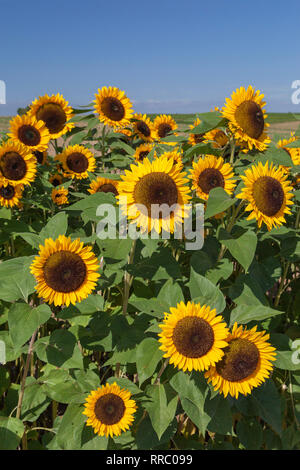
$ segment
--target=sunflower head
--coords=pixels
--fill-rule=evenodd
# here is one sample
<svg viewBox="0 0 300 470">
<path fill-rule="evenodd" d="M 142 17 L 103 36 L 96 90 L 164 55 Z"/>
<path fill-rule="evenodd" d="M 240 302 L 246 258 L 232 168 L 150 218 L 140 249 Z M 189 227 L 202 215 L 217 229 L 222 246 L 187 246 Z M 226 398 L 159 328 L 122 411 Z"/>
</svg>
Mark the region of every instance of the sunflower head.
<svg viewBox="0 0 300 470">
<path fill-rule="evenodd" d="M 245 171 L 245 175 L 240 177 L 244 180 L 244 187 L 241 193 L 235 196 L 240 199 L 245 199 L 248 203 L 245 210 L 251 212 L 247 220 L 256 219 L 260 228 L 264 221 L 269 231 L 274 227 L 278 227 L 285 222 L 285 214 L 290 214 L 291 212 L 288 206 L 292 204 L 291 198 L 294 196 L 292 192 L 292 187 L 287 179 L 287 175 L 284 169 L 275 167 L 267 161 L 264 165 L 260 162 Z"/>
<path fill-rule="evenodd" d="M 66 133 L 74 127 L 73 123 L 69 122 L 73 115 L 73 111 L 66 100 L 59 94 L 48 96 L 47 94 L 42 97 L 40 97 L 33 102 L 28 113 L 30 116 L 34 116 L 38 120 L 43 121 L 48 129 L 51 139 L 55 139 Z"/>
<path fill-rule="evenodd" d="M 229 120 L 229 128 L 237 140 L 245 144 L 250 150 L 254 147 L 261 151 L 265 150 L 270 140 L 266 133 L 268 125 L 265 121 L 267 116 L 263 108 L 266 104 L 263 100 L 264 95 L 258 90 L 257 91 L 250 85 L 247 90 L 243 87 L 232 93 L 231 99 L 226 98 L 226 105 L 223 107 L 222 112 L 223 116 Z"/>
<path fill-rule="evenodd" d="M 226 146 L 229 141 L 228 137 L 224 131 L 220 129 L 214 129 L 204 134 L 204 143 L 206 143 L 212 141 L 212 147 L 215 148 L 222 148 Z"/>
<path fill-rule="evenodd" d="M 37 163 L 41 165 L 45 165 L 47 162 L 47 152 L 45 151 L 38 151 L 36 150 L 31 153 L 36 157 Z"/>
<path fill-rule="evenodd" d="M 55 159 L 59 160 L 62 165 L 65 172 L 65 176 L 77 179 L 82 179 L 88 177 L 88 172 L 94 172 L 96 165 L 96 161 L 91 151 L 88 149 L 80 145 L 75 145 L 73 146 L 67 146 L 61 154 L 56 156 Z"/>
<path fill-rule="evenodd" d="M 119 181 L 111 179 L 105 178 L 99 176 L 97 179 L 92 181 L 88 190 L 91 194 L 98 193 L 96 192 L 113 193 L 115 196 L 118 195 L 118 185 Z"/>
<path fill-rule="evenodd" d="M 181 173 L 178 165 L 173 165 L 173 160 L 162 156 L 150 162 L 148 157 L 141 163 L 131 165 L 131 171 L 126 170 L 124 175 L 120 175 L 123 181 L 119 182 L 118 188 L 119 194 L 117 198 L 121 207 L 122 212 L 128 216 L 143 232 L 154 230 L 159 233 L 163 230 L 173 233 L 175 224 L 182 224 L 183 218 L 186 214 L 183 207 L 190 199 L 188 186 L 186 184 L 187 181 L 184 177 L 185 173 Z"/>
<path fill-rule="evenodd" d="M 51 196 L 52 200 L 55 204 L 59 206 L 64 204 L 68 204 L 68 191 L 66 188 L 62 187 L 58 189 L 54 188 L 52 190 Z"/>
<path fill-rule="evenodd" d="M 183 167 L 182 157 L 182 153 L 176 150 L 168 152 L 164 152 L 161 156 L 165 157 L 169 159 L 173 159 L 174 165 L 178 165 L 178 168 L 182 169 Z M 156 155 L 155 158 L 158 158 Z"/>
<path fill-rule="evenodd" d="M 56 187 L 62 184 L 63 180 L 62 176 L 58 173 L 55 173 L 49 177 L 49 182 L 55 187 Z"/>
<path fill-rule="evenodd" d="M 192 145 L 196 145 L 203 142 L 204 140 L 204 134 L 194 134 L 196 133 L 191 132 L 189 136 L 188 143 Z M 202 121 L 198 118 L 197 117 L 193 124 L 189 126 L 191 130 L 192 132 L 193 130 L 194 128 L 201 124 Z"/>
<path fill-rule="evenodd" d="M 158 141 L 165 138 L 166 137 L 171 134 L 172 135 L 176 135 L 175 131 L 178 127 L 176 122 L 172 117 L 171 115 L 159 115 L 154 119 L 153 126 L 154 133 L 155 137 Z"/>
<path fill-rule="evenodd" d="M 152 142 L 154 139 L 154 133 L 153 124 L 150 119 L 144 114 L 135 113 L 132 117 L 133 121 L 133 133 L 135 134 L 143 140 L 147 142 Z"/>
<path fill-rule="evenodd" d="M 205 373 L 205 377 L 211 382 L 215 390 L 219 390 L 225 397 L 229 394 L 237 399 L 240 392 L 244 395 L 250 394 L 253 388 L 259 386 L 269 376 L 273 366 L 272 361 L 275 361 L 275 348 L 268 343 L 269 335 L 264 332 L 257 332 L 257 326 L 249 330 L 240 326 L 235 323 L 232 330 L 228 335 L 226 339 L 228 345 L 224 350 L 224 356 L 217 364 L 213 366 Z"/>
<path fill-rule="evenodd" d="M 135 152 L 133 156 L 135 158 L 136 162 L 143 162 L 144 159 L 148 157 L 148 155 L 151 151 L 153 148 L 153 144 L 149 143 L 145 143 L 143 144 L 142 144 L 137 147 Z"/>
<path fill-rule="evenodd" d="M 35 157 L 22 145 L 15 141 L 9 140 L 0 146 L 0 180 L 1 180 L 14 186 L 17 185 L 23 185 L 30 184 L 34 180 L 36 173 L 36 166 L 37 162 Z"/>
<path fill-rule="evenodd" d="M 50 136 L 48 129 L 45 124 L 42 120 L 37 121 L 35 117 L 25 114 L 21 116 L 17 115 L 10 122 L 10 133 L 7 134 L 15 141 L 25 146 L 28 150 L 32 152 L 37 151 L 42 153 L 43 151 L 47 149 Z"/>
<path fill-rule="evenodd" d="M 23 189 L 23 185 L 15 185 L 15 186 L 0 181 L 0 202 L 1 206 L 9 208 L 16 207 L 20 207 L 20 200 L 22 196 Z"/>
<path fill-rule="evenodd" d="M 114 128 L 121 128 L 130 125 L 130 120 L 132 116 L 132 105 L 130 101 L 126 96 L 124 91 L 122 91 L 115 87 L 103 87 L 102 89 L 98 89 L 98 92 L 95 96 L 95 104 L 94 106 L 96 111 L 99 115 L 99 120 L 105 124 Z"/>
<path fill-rule="evenodd" d="M 80 302 L 92 292 L 100 275 L 96 272 L 99 268 L 99 263 L 89 246 L 84 247 L 83 243 L 78 239 L 71 241 L 70 237 L 60 236 L 55 240 L 50 238 L 45 240 L 44 246 L 40 245 L 40 249 L 39 253 L 32 262 L 30 270 L 35 277 L 37 282 L 36 289 L 39 297 L 43 298 L 45 302 L 68 306 L 71 302 L 74 306 L 76 302 Z"/>
<path fill-rule="evenodd" d="M 159 335 L 161 344 L 160 349 L 164 351 L 164 357 L 170 358 L 170 363 L 185 371 L 200 370 L 204 370 L 219 361 L 224 355 L 223 349 L 228 345 L 225 339 L 228 334 L 228 330 L 221 316 L 216 316 L 216 310 L 204 305 L 196 304 L 192 302 L 185 304 L 181 302 L 176 307 L 170 308 L 170 313 L 165 313 L 165 317 L 163 323 L 159 325 L 162 331 Z"/>
<path fill-rule="evenodd" d="M 212 155 L 207 155 L 203 158 L 200 158 L 198 162 L 193 162 L 193 168 L 191 171 L 191 177 L 193 184 L 193 189 L 195 189 L 198 196 L 202 199 L 207 200 L 211 190 L 217 187 L 223 188 L 228 194 L 232 194 L 235 187 L 235 182 L 233 170 L 229 163 L 225 163 L 222 157 L 218 158 Z"/>
<path fill-rule="evenodd" d="M 115 382 L 112 384 L 107 384 L 98 388 L 97 390 L 92 391 L 86 399 L 85 408 L 83 412 L 88 418 L 86 424 L 93 427 L 95 434 L 108 437 L 119 436 L 122 431 L 128 430 L 134 420 L 134 414 L 136 410 L 136 402 L 132 399 L 129 391 L 125 389 L 121 389 Z"/>
</svg>

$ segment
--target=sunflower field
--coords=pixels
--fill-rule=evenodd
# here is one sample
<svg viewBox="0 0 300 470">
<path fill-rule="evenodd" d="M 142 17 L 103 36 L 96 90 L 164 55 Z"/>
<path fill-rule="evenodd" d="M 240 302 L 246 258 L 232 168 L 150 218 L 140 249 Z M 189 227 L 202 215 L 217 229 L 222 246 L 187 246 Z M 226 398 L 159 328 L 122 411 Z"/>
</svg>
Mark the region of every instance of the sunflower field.
<svg viewBox="0 0 300 470">
<path fill-rule="evenodd" d="M 162 114 L 154 118 L 134 112 L 130 99 L 117 87 L 104 87 L 96 92 L 92 104 L 74 110 L 61 94 L 38 97 L 23 113 L 11 119 L 8 132 L 0 135 L 0 450 L 255 450 L 300 449 L 300 129 L 286 138 L 271 140 L 263 93 L 250 86 L 238 88 L 221 107 L 197 116 L 193 125 L 180 127 L 171 115 Z M 191 233 L 203 235 L 201 245 L 192 244 Z M 189 219 L 190 233 L 177 233 Z M 171 208 L 167 215 L 155 210 L 156 206 Z"/>
</svg>

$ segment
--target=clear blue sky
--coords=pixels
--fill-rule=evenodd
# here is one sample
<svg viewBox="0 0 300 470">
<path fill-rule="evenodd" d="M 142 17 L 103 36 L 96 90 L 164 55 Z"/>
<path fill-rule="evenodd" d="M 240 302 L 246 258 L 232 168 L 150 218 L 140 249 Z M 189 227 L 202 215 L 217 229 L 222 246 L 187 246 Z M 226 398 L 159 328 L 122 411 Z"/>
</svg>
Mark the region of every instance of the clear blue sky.
<svg viewBox="0 0 300 470">
<path fill-rule="evenodd" d="M 0 0 L 0 80 L 6 81 L 7 93 L 7 105 L 0 105 L 0 115 L 13 114 L 18 106 L 24 106 L 40 95 L 61 92 L 73 106 L 86 104 L 92 101 L 97 88 L 110 85 L 120 87 L 134 103 L 134 109 L 143 112 L 198 112 L 207 111 L 215 105 L 223 105 L 225 97 L 239 86 L 251 84 L 263 91 L 267 101 L 267 110 L 299 112 L 299 107 L 291 103 L 291 85 L 294 80 L 300 80 L 300 0 L 294 0 L 215 0 L 210 2 L 198 0 L 105 0 L 53 0 L 49 2 L 42 0 Z"/>
</svg>

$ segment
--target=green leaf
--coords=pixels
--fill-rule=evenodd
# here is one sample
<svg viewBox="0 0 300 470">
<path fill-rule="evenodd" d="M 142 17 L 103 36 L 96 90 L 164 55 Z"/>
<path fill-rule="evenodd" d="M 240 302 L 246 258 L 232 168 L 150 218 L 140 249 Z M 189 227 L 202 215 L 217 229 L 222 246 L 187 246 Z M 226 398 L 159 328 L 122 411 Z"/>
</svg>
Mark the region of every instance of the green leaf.
<svg viewBox="0 0 300 470">
<path fill-rule="evenodd" d="M 272 162 L 276 165 L 282 165 L 290 167 L 294 165 L 289 154 L 283 149 L 277 148 L 275 144 L 271 143 L 270 143 L 268 148 L 265 152 L 261 153 L 259 153 L 257 157 L 254 159 L 256 162 L 261 161 L 264 165 L 267 161 Z"/>
<path fill-rule="evenodd" d="M 15 450 L 19 444 L 21 439 L 24 432 L 24 426 L 21 420 L 11 417 L 6 417 L 0 416 L 0 450 Z"/>
<path fill-rule="evenodd" d="M 139 394 L 143 393 L 142 390 L 137 387 L 138 386 L 129 380 L 129 379 L 121 377 L 111 377 L 107 379 L 107 382 L 110 384 L 117 383 L 117 384 L 121 389 L 123 388 L 127 390 L 133 395 Z"/>
<path fill-rule="evenodd" d="M 34 258 L 32 255 L 27 257 L 21 257 L 5 261 L 0 264 L 0 299 L 11 302 L 21 299 L 27 302 L 29 295 L 34 292 L 34 287 L 36 283 L 34 277 L 30 272 L 30 266 Z"/>
<path fill-rule="evenodd" d="M 22 405 L 22 409 L 21 418 L 24 421 L 28 421 L 32 422 L 37 420 L 41 414 L 45 411 L 51 401 L 46 395 L 43 390 L 43 388 L 34 377 L 27 377 L 26 379 L 25 388 Z"/>
<path fill-rule="evenodd" d="M 282 431 L 281 414 L 281 403 L 280 396 L 273 381 L 269 379 L 269 380 L 259 387 L 253 390 L 252 394 L 252 398 L 258 406 L 259 410 L 259 416 L 264 420 L 280 435 Z"/>
<path fill-rule="evenodd" d="M 170 307 L 175 306 L 182 301 L 184 302 L 184 296 L 181 288 L 179 284 L 175 282 L 171 279 L 169 279 L 164 283 L 163 287 L 159 291 L 157 299 L 160 300 L 165 303 Z"/>
<path fill-rule="evenodd" d="M 43 385 L 43 390 L 46 395 L 53 400 L 58 402 L 67 404 L 72 403 L 84 403 L 86 395 L 83 391 L 79 384 L 69 375 L 68 371 L 61 369 L 57 370 L 51 370 L 46 376 L 42 377 Z"/>
<path fill-rule="evenodd" d="M 245 324 L 253 320 L 257 321 L 261 321 L 274 316 L 282 314 L 282 312 L 262 305 L 251 305 L 240 304 L 236 308 L 232 310 L 230 318 L 230 327 L 236 322 L 240 324 Z"/>
<path fill-rule="evenodd" d="M 40 235 L 41 241 L 43 242 L 46 238 L 51 238 L 55 240 L 60 235 L 65 235 L 68 225 L 68 217 L 66 213 L 64 212 L 59 212 L 50 219 L 49 220 L 45 227 L 41 230 Z"/>
<path fill-rule="evenodd" d="M 228 249 L 233 257 L 239 262 L 246 272 L 251 264 L 255 254 L 257 243 L 257 237 L 255 233 L 251 230 L 245 230 L 240 227 L 237 227 L 233 234 L 230 234 L 225 230 L 222 227 L 219 232 L 219 241 L 225 245 Z"/>
<path fill-rule="evenodd" d="M 76 337 L 70 332 L 66 330 L 56 330 L 49 336 L 43 337 L 36 342 L 35 347 L 35 351 L 39 359 L 45 363 L 49 362 L 57 367 L 74 368 L 83 368 L 82 357 L 77 342 Z"/>
<path fill-rule="evenodd" d="M 177 406 L 177 396 L 169 385 L 158 384 L 156 385 L 151 385 L 147 386 L 145 392 L 150 401 L 145 403 L 145 407 L 148 412 L 154 429 L 159 439 L 160 439 L 174 418 Z"/>
<path fill-rule="evenodd" d="M 193 268 L 191 268 L 191 274 L 189 283 L 189 287 L 192 301 L 196 303 L 205 304 L 209 306 L 213 309 L 215 308 L 218 313 L 222 312 L 226 306 L 225 298 L 219 288 L 217 287 L 210 281 L 203 276 L 195 272 Z"/>
<path fill-rule="evenodd" d="M 218 187 L 213 189 L 209 192 L 209 196 L 205 212 L 205 220 L 215 215 L 227 210 L 230 207 L 237 201 L 237 199 L 230 197 L 226 191 L 222 187 Z"/>
<path fill-rule="evenodd" d="M 48 321 L 51 315 L 51 311 L 50 307 L 46 304 L 42 304 L 34 309 L 27 304 L 17 303 L 10 308 L 8 316 L 8 323 L 11 337 L 13 342 L 16 347 L 22 346 L 32 335 L 41 325 Z"/>
<path fill-rule="evenodd" d="M 258 450 L 261 448 L 263 441 L 263 431 L 261 425 L 253 418 L 248 420 L 243 419 L 237 423 L 236 432 L 241 444 L 243 445 L 245 449 L 250 450 Z"/>
<path fill-rule="evenodd" d="M 82 441 L 82 436 L 83 430 L 85 425 L 86 417 L 82 414 L 83 408 L 76 404 L 70 404 L 64 414 L 57 432 L 57 441 L 62 450 L 76 450 L 81 449 Z"/>
<path fill-rule="evenodd" d="M 136 359 L 137 371 L 140 385 L 146 380 L 153 375 L 160 360 L 162 359 L 163 353 L 159 348 L 160 345 L 156 339 L 152 338 L 146 338 L 137 346 Z"/>
</svg>

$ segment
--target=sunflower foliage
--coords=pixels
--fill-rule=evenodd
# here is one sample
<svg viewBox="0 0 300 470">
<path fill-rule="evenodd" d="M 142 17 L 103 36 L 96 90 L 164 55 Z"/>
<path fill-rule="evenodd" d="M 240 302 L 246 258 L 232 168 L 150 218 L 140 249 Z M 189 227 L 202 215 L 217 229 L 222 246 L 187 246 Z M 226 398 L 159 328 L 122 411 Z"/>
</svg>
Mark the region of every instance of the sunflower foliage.
<svg viewBox="0 0 300 470">
<path fill-rule="evenodd" d="M 299 323 L 300 197 L 300 136 L 293 134 L 273 143 L 268 134 L 268 121 L 262 94 L 251 87 L 236 90 L 222 108 L 199 115 L 191 125 L 179 126 L 173 116 L 161 115 L 153 118 L 133 112 L 131 103 L 123 91 L 111 86 L 99 89 L 92 104 L 74 110 L 61 94 L 40 97 L 31 104 L 26 113 L 12 119 L 9 130 L 0 141 L 0 398 L 0 449 L 62 450 L 66 449 L 103 450 L 172 449 L 177 450 L 300 449 L 300 329 Z M 191 204 L 194 227 L 199 216 L 194 204 L 204 204 L 204 242 L 201 249 L 187 249 L 186 239 L 174 237 L 174 227 L 185 218 L 179 209 L 168 220 L 138 211 L 138 202 L 150 208 L 151 204 Z M 100 209 L 104 204 L 114 208 L 116 215 L 110 220 L 108 237 L 99 236 L 99 228 L 107 215 Z M 122 233 L 124 227 L 135 224 L 141 236 L 134 240 Z M 162 237 L 162 230 L 171 232 L 169 238 Z M 127 208 L 122 205 L 122 196 L 127 196 Z M 156 233 L 155 237 L 146 236 L 151 229 Z"/>
</svg>

